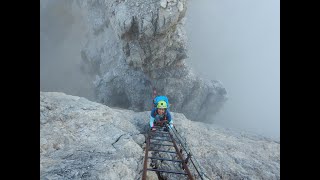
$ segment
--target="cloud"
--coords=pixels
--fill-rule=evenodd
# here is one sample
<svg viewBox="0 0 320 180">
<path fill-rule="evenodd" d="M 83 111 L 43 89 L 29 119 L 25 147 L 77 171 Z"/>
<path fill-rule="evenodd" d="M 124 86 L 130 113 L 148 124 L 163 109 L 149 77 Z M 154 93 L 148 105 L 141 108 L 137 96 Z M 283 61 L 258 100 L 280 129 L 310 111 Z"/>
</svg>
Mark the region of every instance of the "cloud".
<svg viewBox="0 0 320 180">
<path fill-rule="evenodd" d="M 258 1 L 252 0 L 243 0 L 239 1 L 235 0 L 220 1 L 214 0 L 190 0 L 187 12 L 187 22 L 186 26 L 189 40 L 189 61 L 197 72 L 202 76 L 211 79 L 217 79 L 221 81 L 227 89 L 229 98 L 222 111 L 217 116 L 213 117 L 216 123 L 225 127 L 233 128 L 250 131 L 274 138 L 280 138 L 280 4 L 279 0 Z"/>
</svg>

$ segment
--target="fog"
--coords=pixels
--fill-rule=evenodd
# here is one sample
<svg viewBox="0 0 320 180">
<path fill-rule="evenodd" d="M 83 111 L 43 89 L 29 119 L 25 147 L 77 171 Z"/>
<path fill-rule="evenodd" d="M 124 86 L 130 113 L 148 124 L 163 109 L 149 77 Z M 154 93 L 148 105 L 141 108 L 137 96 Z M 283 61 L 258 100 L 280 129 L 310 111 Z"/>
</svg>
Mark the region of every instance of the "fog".
<svg viewBox="0 0 320 180">
<path fill-rule="evenodd" d="M 81 59 L 80 51 L 85 42 L 85 36 L 87 29 L 84 14 L 86 12 L 82 12 L 74 6 L 71 8 L 70 1 L 62 0 L 48 1 L 42 0 L 40 3 L 40 76 L 40 91 L 52 91 L 63 92 L 72 95 L 81 96 L 93 100 L 94 98 L 92 79 L 91 77 L 81 71 L 80 65 Z"/>
<path fill-rule="evenodd" d="M 222 109 L 213 119 L 216 124 L 226 127 L 250 131 L 275 138 L 280 138 L 280 9 L 279 0 L 188 0 L 187 20 L 186 27 L 189 40 L 189 62 L 199 75 L 211 79 L 220 80 L 227 90 L 229 99 Z M 73 95 L 85 97 L 94 101 L 94 96 L 91 77 L 81 71 L 80 65 L 81 59 L 80 52 L 86 40 L 86 33 L 88 29 L 85 21 L 86 17 L 85 13 L 71 6 L 70 1 L 61 0 L 49 1 L 41 0 L 40 5 L 40 91 L 58 91 Z M 50 2 L 50 8 L 45 7 Z"/>
<path fill-rule="evenodd" d="M 217 125 L 234 129 L 247 131 L 256 133 L 276 139 L 280 138 L 280 0 L 189 0 L 188 4 L 186 28 L 189 41 L 189 62 L 196 72 L 203 77 L 219 80 L 227 90 L 229 98 L 223 108 L 216 116 L 212 117 Z"/>
</svg>

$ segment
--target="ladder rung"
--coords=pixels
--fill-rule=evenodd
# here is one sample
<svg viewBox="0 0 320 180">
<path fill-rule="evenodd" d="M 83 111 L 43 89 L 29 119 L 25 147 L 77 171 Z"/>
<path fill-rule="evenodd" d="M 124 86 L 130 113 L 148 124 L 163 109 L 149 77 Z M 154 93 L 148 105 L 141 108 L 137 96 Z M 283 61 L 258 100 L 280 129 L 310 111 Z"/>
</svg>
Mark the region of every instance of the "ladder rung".
<svg viewBox="0 0 320 180">
<path fill-rule="evenodd" d="M 164 126 L 155 125 L 152 127 L 157 127 L 161 128 L 162 127 L 166 127 Z"/>
<path fill-rule="evenodd" d="M 171 137 L 169 135 L 161 133 L 156 133 L 154 134 L 150 134 L 150 136 L 154 136 L 165 137 Z"/>
<path fill-rule="evenodd" d="M 174 151 L 169 151 L 161 150 L 157 150 L 149 149 L 149 151 L 162 152 L 173 153 L 177 153 Z"/>
<path fill-rule="evenodd" d="M 170 134 L 168 132 L 164 131 L 154 131 L 150 133 L 153 134 L 158 133 L 161 134 Z"/>
<path fill-rule="evenodd" d="M 150 137 L 152 134 L 152 136 L 156 135 L 161 136 L 159 135 L 163 136 L 166 136 L 171 137 L 166 133 L 152 133 L 151 135 L 150 133 Z"/>
<path fill-rule="evenodd" d="M 154 157 L 148 157 L 151 159 L 163 160 L 168 161 L 181 162 L 183 161 L 180 160 L 168 159 L 164 158 Z"/>
<path fill-rule="evenodd" d="M 147 170 L 152 171 L 163 172 L 168 173 L 181 174 L 187 175 L 187 173 L 183 172 L 170 171 L 158 169 L 153 169 L 147 168 Z"/>
<path fill-rule="evenodd" d="M 158 145 L 165 146 L 174 146 L 171 144 L 172 145 L 166 144 L 153 143 L 152 144 L 152 141 L 150 144 Z"/>
<path fill-rule="evenodd" d="M 172 139 L 168 136 L 148 136 L 151 138 L 167 138 L 168 140 L 168 138 Z"/>
<path fill-rule="evenodd" d="M 150 140 L 157 140 L 164 141 L 173 142 L 171 140 L 165 139 L 154 139 L 150 138 Z"/>
<path fill-rule="evenodd" d="M 150 135 L 169 135 L 169 133 L 161 132 L 152 132 L 154 133 L 150 133 Z"/>
<path fill-rule="evenodd" d="M 168 130 L 167 132 L 166 129 L 165 127 L 155 127 L 156 130 L 151 130 L 151 132 L 159 132 L 168 133 L 169 132 L 169 129 L 167 129 Z"/>
</svg>

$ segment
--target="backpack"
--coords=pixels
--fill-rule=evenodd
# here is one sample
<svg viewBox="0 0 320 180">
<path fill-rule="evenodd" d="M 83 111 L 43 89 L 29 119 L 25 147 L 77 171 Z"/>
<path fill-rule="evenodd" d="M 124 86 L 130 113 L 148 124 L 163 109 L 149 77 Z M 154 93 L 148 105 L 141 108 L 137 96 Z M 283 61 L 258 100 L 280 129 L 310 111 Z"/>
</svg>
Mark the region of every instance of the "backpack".
<svg viewBox="0 0 320 180">
<path fill-rule="evenodd" d="M 170 105 L 168 99 L 166 96 L 156 96 L 153 101 L 154 105 L 154 107 L 157 107 L 158 102 L 162 100 L 166 102 L 167 104 L 167 108 L 169 111 Z"/>
</svg>

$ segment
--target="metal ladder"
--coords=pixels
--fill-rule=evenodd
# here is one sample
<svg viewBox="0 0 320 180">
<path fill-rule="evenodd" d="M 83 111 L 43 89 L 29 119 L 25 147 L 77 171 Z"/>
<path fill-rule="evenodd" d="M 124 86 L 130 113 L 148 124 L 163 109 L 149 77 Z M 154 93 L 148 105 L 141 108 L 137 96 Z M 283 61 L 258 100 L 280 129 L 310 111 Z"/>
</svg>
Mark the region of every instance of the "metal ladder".
<svg viewBox="0 0 320 180">
<path fill-rule="evenodd" d="M 176 142 L 169 130 L 167 131 L 163 130 L 163 128 L 169 128 L 167 124 L 163 125 L 165 126 L 159 126 L 161 125 L 153 126 L 157 129 L 154 131 L 149 130 L 147 135 L 144 162 L 142 180 L 146 180 L 147 176 L 147 171 L 154 171 L 158 173 L 170 173 L 182 175 L 186 175 L 188 179 L 193 180 L 194 178 L 191 174 L 191 173 L 187 165 L 190 155 L 188 154 L 186 158 L 184 158 L 182 153 L 182 149 L 178 147 Z M 166 161 L 175 163 L 179 163 L 183 166 L 181 166 L 182 171 L 169 170 L 154 168 L 148 168 L 148 160 L 155 160 Z M 148 155 L 150 151 L 156 152 L 177 154 L 178 159 L 171 159 L 158 157 L 148 156 Z M 154 146 L 165 147 L 174 147 L 175 151 L 162 150 L 162 148 L 156 149 L 155 150 Z M 154 141 L 160 141 L 164 143 L 162 143 L 156 142 Z M 168 142 L 170 143 L 172 144 L 168 144 Z"/>
</svg>

